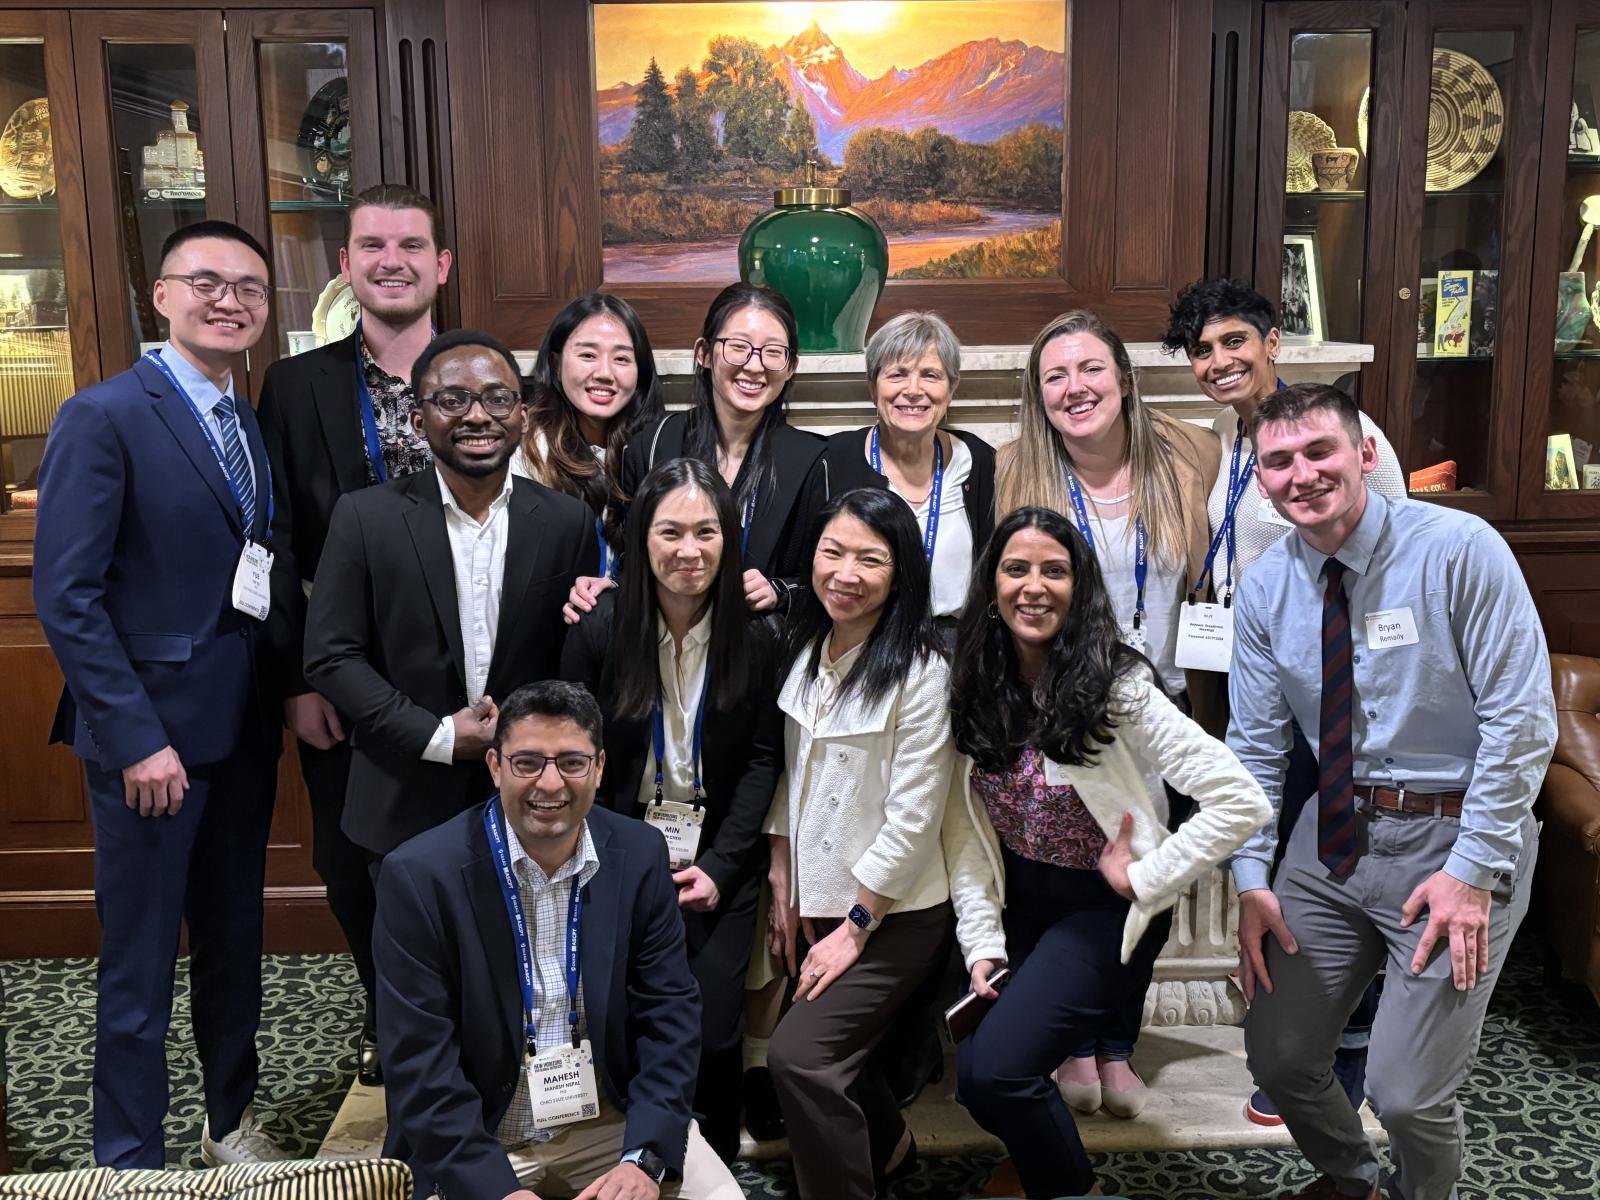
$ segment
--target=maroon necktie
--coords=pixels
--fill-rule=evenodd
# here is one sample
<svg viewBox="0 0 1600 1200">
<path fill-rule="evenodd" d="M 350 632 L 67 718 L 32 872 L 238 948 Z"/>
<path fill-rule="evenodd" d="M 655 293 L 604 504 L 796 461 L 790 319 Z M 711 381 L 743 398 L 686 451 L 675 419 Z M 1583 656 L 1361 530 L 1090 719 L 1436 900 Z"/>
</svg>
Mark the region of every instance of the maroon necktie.
<svg viewBox="0 0 1600 1200">
<path fill-rule="evenodd" d="M 1336 878 L 1345 878 L 1353 870 L 1360 855 L 1353 777 L 1352 703 L 1353 699 L 1352 645 L 1348 597 L 1341 583 L 1346 569 L 1337 559 L 1329 557 L 1322 570 L 1326 581 L 1322 622 L 1322 655 L 1323 681 L 1320 712 L 1318 790 L 1318 858 Z"/>
</svg>

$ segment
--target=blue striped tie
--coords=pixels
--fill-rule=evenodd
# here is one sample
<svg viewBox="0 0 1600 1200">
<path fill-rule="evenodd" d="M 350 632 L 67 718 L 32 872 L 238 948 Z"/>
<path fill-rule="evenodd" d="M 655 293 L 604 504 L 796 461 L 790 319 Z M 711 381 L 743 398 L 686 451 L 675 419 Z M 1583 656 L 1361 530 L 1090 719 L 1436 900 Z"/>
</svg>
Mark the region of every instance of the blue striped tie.
<svg viewBox="0 0 1600 1200">
<path fill-rule="evenodd" d="M 1328 558 L 1323 571 L 1326 580 L 1322 628 L 1323 687 L 1321 696 L 1318 759 L 1318 857 L 1336 878 L 1343 879 L 1353 870 L 1361 854 L 1353 781 L 1353 744 L 1352 727 L 1353 693 L 1352 647 L 1348 596 L 1341 584 L 1346 567 L 1335 558 Z"/>
<path fill-rule="evenodd" d="M 222 434 L 222 445 L 227 471 L 240 500 L 242 523 L 247 535 L 252 531 L 255 512 L 255 489 L 250 465 L 244 452 L 233 397 L 223 394 L 215 408 Z"/>
</svg>

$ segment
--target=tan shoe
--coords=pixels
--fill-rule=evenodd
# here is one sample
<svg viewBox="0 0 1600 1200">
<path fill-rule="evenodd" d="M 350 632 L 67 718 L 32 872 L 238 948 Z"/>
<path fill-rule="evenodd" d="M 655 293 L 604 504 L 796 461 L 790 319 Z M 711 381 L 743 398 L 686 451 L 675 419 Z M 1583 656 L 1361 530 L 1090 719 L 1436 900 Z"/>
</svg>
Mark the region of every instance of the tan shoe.
<svg viewBox="0 0 1600 1200">
<path fill-rule="evenodd" d="M 1338 1190 L 1335 1180 L 1331 1176 L 1322 1175 L 1309 1188 L 1293 1193 L 1286 1194 L 1279 1200 L 1381 1200 L 1381 1184 L 1375 1184 L 1369 1191 L 1358 1196 Z"/>
</svg>

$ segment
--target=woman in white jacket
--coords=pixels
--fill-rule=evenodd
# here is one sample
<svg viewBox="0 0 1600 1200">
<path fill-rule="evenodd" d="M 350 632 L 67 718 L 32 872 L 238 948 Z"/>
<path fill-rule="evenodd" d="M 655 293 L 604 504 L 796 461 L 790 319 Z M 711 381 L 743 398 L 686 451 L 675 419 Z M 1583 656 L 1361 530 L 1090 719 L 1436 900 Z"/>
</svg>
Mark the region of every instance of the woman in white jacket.
<svg viewBox="0 0 1600 1200">
<path fill-rule="evenodd" d="M 807 1199 L 870 1200 L 915 1165 L 915 1146 L 873 1052 L 908 996 L 948 959 L 954 926 L 940 836 L 955 760 L 949 725 L 948 672 L 930 616 L 929 568 L 913 512 L 897 495 L 876 488 L 847 491 L 824 508 L 812 536 L 811 585 L 791 619 L 792 666 L 778 698 L 785 717 L 786 776 L 771 810 L 772 949 L 799 978 L 793 1001 L 770 1040 L 768 1063 L 787 1125 L 799 1194 Z"/>
<path fill-rule="evenodd" d="M 1183 888 L 1237 849 L 1271 814 L 1263 793 L 1228 748 L 1205 733 L 1167 698 L 1148 661 L 1124 643 L 1093 553 L 1068 520 L 1050 509 L 1019 508 L 1000 523 L 975 573 L 957 638 L 950 719 L 958 750 L 971 757 L 967 786 L 949 802 L 943 834 L 959 937 L 975 993 L 994 998 L 988 979 L 1004 963 L 1012 977 L 975 1033 L 960 1045 L 958 1097 L 980 1124 L 1006 1142 L 1027 1197 L 1099 1195 L 1071 1113 L 1049 1074 L 1115 1008 L 1144 993 L 1170 924 L 1169 906 Z M 1164 780 L 1199 803 L 1197 813 L 1168 837 Z"/>
</svg>

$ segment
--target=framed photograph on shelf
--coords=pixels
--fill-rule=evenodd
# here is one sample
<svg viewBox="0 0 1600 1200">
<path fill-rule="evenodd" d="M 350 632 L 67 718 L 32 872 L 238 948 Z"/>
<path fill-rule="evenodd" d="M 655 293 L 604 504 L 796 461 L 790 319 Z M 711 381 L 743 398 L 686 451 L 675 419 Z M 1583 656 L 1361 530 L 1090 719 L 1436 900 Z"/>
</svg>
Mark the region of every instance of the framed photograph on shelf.
<svg viewBox="0 0 1600 1200">
<path fill-rule="evenodd" d="M 1297 231 L 1284 233 L 1283 244 L 1279 327 L 1284 338 L 1306 342 L 1321 342 L 1325 335 L 1325 312 L 1317 237 L 1315 231 Z"/>
<path fill-rule="evenodd" d="M 1590 87 L 1586 82 L 1574 81 L 1571 113 L 1569 121 L 1568 157 L 1593 158 L 1600 157 L 1600 124 L 1597 120 L 1594 96 Z"/>
</svg>

